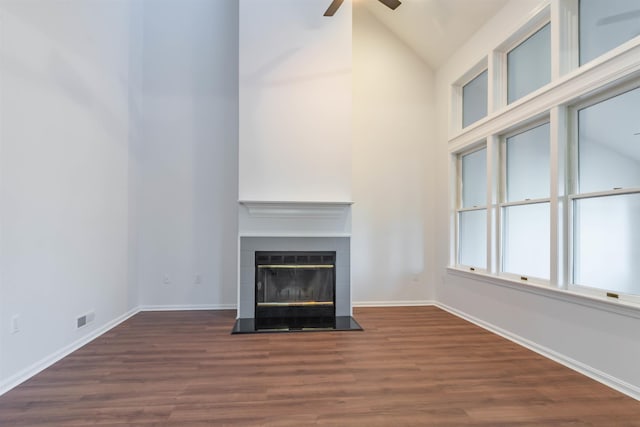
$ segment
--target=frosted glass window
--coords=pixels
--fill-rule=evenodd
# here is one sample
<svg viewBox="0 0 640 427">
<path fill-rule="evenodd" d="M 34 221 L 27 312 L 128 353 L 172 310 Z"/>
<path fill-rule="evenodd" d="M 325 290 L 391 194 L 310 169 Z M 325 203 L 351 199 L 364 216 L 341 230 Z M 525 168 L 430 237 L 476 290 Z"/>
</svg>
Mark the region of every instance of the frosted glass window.
<svg viewBox="0 0 640 427">
<path fill-rule="evenodd" d="M 575 200 L 574 216 L 574 283 L 586 286 L 636 295 L 640 295 L 640 231 L 640 193 L 623 195 Z"/>
<path fill-rule="evenodd" d="M 487 197 L 486 176 L 486 148 L 472 153 L 462 156 L 462 207 L 485 206 Z"/>
<path fill-rule="evenodd" d="M 481 268 L 486 268 L 486 218 L 486 210 L 481 210 L 467 211 L 459 213 L 459 232 L 458 263 L 463 265 Z"/>
<path fill-rule="evenodd" d="M 528 199 L 548 198 L 550 189 L 550 127 L 548 123 L 513 136 L 507 139 L 506 149 L 507 155 L 507 201 L 520 201 Z"/>
<path fill-rule="evenodd" d="M 503 263 L 502 268 L 504 272 L 545 279 L 550 279 L 550 213 L 549 202 L 523 205 L 504 207 L 504 220 Z"/>
<path fill-rule="evenodd" d="M 534 34 L 507 54 L 507 93 L 508 103 L 511 103 L 541 87 L 550 82 L 551 78 L 551 55 L 550 24 L 547 24 Z"/>
<path fill-rule="evenodd" d="M 581 193 L 612 190 L 614 188 L 640 187 L 640 88 L 639 88 L 583 109 L 578 112 L 579 154 L 579 188 Z"/>
<path fill-rule="evenodd" d="M 580 0 L 579 11 L 580 33 L 579 37 L 580 53 L 580 65 L 584 64 L 631 39 L 640 34 L 640 2 L 636 0 Z"/>
<path fill-rule="evenodd" d="M 479 120 L 487 115 L 488 91 L 488 73 L 486 70 L 472 80 L 463 87 L 463 127 L 466 127 Z"/>
</svg>

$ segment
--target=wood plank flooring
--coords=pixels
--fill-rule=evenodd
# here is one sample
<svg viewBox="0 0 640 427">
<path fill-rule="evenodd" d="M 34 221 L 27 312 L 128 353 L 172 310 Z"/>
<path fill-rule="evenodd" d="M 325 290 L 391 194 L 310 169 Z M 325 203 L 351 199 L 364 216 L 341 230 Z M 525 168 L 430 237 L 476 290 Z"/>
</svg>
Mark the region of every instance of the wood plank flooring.
<svg viewBox="0 0 640 427">
<path fill-rule="evenodd" d="M 353 315 L 366 330 L 362 332 L 322 332 L 278 334 L 230 335 L 235 311 L 151 312 L 140 313 L 0 398 L 0 426 L 81 425 L 168 425 L 295 426 L 318 425 L 353 426 L 640 426 L 640 403 L 571 370 L 434 307 L 407 307 L 399 308 L 360 308 Z"/>
</svg>

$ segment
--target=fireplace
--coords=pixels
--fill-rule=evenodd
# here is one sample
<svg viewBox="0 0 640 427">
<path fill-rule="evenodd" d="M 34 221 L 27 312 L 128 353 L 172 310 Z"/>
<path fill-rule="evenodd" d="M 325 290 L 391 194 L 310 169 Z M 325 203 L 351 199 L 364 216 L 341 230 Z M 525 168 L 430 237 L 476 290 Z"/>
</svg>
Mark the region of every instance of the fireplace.
<svg viewBox="0 0 640 427">
<path fill-rule="evenodd" d="M 284 252 L 280 251 L 269 252 L 263 251 L 255 251 L 255 329 L 280 329 L 335 328 L 336 311 L 335 307 L 336 255 L 334 251 L 311 252 L 295 251 Z"/>
<path fill-rule="evenodd" d="M 241 201 L 239 210 L 238 293 L 237 317 L 231 334 L 311 331 L 346 331 L 363 330 L 352 317 L 351 293 L 350 202 L 297 202 Z"/>
</svg>

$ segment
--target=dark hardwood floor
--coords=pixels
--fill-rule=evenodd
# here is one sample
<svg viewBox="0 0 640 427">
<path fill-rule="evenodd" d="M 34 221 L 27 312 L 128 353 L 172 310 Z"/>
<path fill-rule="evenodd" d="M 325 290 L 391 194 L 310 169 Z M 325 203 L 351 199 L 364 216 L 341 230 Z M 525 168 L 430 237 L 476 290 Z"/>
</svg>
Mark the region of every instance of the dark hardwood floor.
<svg viewBox="0 0 640 427">
<path fill-rule="evenodd" d="M 177 425 L 302 426 L 309 425 L 372 426 L 428 425 L 433 426 L 640 426 L 640 403 L 577 373 L 434 307 L 361 308 L 353 314 L 366 331 L 241 335 L 230 335 L 235 311 L 147 312 L 137 315 L 0 398 L 0 426 L 77 425 Z"/>
</svg>

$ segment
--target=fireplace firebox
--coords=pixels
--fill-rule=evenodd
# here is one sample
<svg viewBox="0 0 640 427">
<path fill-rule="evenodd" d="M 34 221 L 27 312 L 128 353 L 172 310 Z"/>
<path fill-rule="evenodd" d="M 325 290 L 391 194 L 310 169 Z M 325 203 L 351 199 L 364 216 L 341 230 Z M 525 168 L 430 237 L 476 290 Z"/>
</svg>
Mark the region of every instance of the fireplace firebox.
<svg viewBox="0 0 640 427">
<path fill-rule="evenodd" d="M 255 251 L 255 326 L 256 330 L 334 328 L 336 324 L 335 296 L 336 292 L 336 251 L 309 252 L 295 251 L 290 252 L 272 251 Z"/>
</svg>

